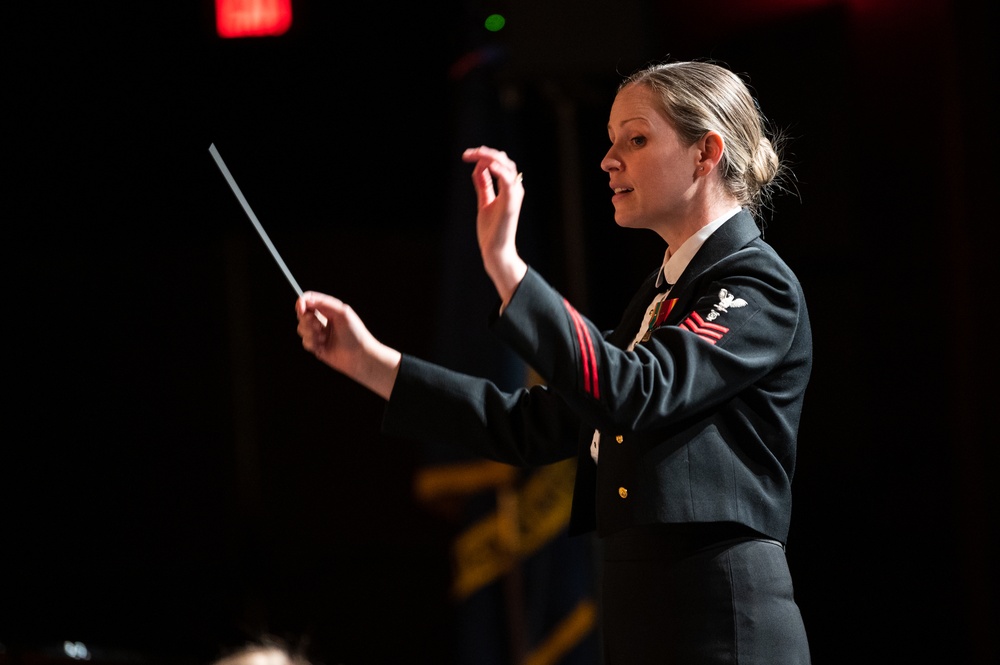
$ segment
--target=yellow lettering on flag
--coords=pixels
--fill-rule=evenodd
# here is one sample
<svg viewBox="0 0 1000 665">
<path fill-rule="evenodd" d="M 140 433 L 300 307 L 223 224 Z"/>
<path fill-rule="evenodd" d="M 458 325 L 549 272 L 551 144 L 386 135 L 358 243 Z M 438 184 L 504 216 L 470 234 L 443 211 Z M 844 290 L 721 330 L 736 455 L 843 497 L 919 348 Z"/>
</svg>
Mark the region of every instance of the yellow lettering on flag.
<svg viewBox="0 0 1000 665">
<path fill-rule="evenodd" d="M 452 550 L 455 573 L 452 590 L 453 597 L 461 601 L 507 572 L 520 560 L 532 554 L 552 539 L 568 524 L 575 471 L 575 460 L 571 459 L 540 468 L 533 472 L 520 488 L 514 487 L 498 488 L 498 511 L 485 517 L 472 525 L 456 538 Z"/>
<path fill-rule="evenodd" d="M 588 598 L 579 602 L 572 612 L 563 619 L 554 629 L 550 635 L 525 658 L 523 665 L 553 665 L 561 660 L 565 654 L 584 639 L 595 628 L 597 615 L 596 603 Z"/>
</svg>

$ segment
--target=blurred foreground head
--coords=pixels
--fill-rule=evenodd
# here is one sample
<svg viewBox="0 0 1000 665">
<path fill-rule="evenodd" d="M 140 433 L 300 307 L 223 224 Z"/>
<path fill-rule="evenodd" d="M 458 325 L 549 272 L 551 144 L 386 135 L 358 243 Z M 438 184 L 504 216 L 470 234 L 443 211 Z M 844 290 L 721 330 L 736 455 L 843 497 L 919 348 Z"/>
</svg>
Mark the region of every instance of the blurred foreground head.
<svg viewBox="0 0 1000 665">
<path fill-rule="evenodd" d="M 310 665 L 309 661 L 303 656 L 293 652 L 283 643 L 277 640 L 269 639 L 265 639 L 245 645 L 231 652 L 212 662 L 211 665 Z"/>
</svg>

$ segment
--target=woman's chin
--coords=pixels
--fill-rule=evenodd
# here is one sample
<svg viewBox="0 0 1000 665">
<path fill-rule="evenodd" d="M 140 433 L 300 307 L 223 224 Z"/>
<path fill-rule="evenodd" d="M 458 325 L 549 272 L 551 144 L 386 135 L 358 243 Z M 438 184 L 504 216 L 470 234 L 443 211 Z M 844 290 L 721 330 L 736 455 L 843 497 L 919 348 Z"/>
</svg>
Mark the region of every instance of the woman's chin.
<svg viewBox="0 0 1000 665">
<path fill-rule="evenodd" d="M 614 219 L 618 226 L 624 228 L 644 228 L 636 217 L 616 212 Z"/>
</svg>

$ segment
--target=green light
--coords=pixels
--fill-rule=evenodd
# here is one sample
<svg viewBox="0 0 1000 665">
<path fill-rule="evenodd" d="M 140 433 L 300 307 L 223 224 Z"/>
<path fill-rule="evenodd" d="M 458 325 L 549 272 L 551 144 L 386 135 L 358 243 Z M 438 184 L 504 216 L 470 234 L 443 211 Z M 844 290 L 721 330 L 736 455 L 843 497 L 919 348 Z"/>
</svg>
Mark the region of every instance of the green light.
<svg viewBox="0 0 1000 665">
<path fill-rule="evenodd" d="M 503 28 L 505 24 L 505 19 L 502 15 L 496 14 L 492 14 L 486 19 L 485 24 L 486 29 L 492 32 L 497 32 Z"/>
</svg>

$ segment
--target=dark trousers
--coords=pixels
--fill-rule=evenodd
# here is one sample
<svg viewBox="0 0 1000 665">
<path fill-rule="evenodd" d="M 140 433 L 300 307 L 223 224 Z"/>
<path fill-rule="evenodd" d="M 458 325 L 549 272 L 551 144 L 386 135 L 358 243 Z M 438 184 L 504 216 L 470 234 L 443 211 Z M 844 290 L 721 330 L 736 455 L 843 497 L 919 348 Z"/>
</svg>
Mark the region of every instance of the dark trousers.
<svg viewBox="0 0 1000 665">
<path fill-rule="evenodd" d="M 629 530 L 605 539 L 602 579 L 602 623 L 605 665 L 696 665 L 707 664 L 758 665 L 804 665 L 810 662 L 809 646 L 800 613 L 793 597 L 793 588 L 783 547 L 776 541 L 737 532 L 725 533 L 693 530 L 659 525 Z"/>
</svg>

